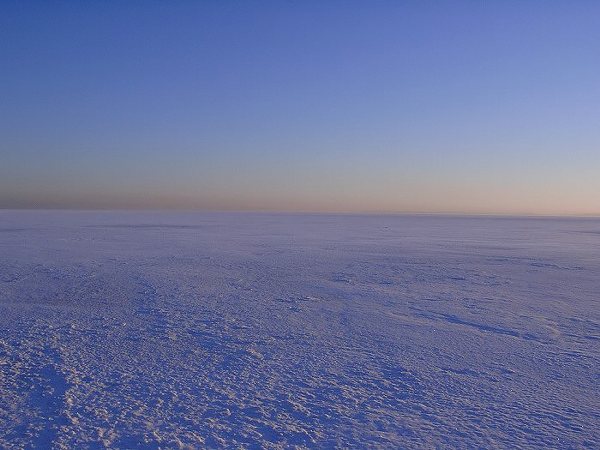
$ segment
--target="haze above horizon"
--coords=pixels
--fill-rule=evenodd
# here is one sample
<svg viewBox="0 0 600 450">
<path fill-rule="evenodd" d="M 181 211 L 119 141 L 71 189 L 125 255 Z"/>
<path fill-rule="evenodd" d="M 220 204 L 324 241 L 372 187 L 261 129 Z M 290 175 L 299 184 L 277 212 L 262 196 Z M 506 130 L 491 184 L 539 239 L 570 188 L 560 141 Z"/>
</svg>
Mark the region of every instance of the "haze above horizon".
<svg viewBox="0 0 600 450">
<path fill-rule="evenodd" d="M 0 6 L 0 208 L 131 209 L 189 209 L 279 211 L 547 215 L 600 215 L 600 61 L 597 56 L 600 39 L 600 4 L 592 2 L 418 2 L 236 3 L 64 2 L 7 2 Z"/>
</svg>

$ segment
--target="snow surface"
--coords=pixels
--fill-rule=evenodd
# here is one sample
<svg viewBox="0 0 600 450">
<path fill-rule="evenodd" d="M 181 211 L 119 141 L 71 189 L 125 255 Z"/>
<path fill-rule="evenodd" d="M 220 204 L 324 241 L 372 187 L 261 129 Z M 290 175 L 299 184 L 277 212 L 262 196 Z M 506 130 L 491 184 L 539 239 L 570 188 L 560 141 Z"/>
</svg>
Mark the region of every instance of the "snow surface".
<svg viewBox="0 0 600 450">
<path fill-rule="evenodd" d="M 237 446 L 242 447 L 530 447 L 600 447 L 600 305 L 600 219 L 541 219 L 170 213 L 0 211 L 0 448 L 156 448 Z"/>
</svg>

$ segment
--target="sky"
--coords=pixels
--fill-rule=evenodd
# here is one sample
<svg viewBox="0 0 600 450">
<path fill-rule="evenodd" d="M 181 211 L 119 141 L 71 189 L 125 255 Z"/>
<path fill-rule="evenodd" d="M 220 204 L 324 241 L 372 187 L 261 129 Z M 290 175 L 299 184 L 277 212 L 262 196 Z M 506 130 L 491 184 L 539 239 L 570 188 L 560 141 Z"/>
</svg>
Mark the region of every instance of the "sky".
<svg viewBox="0 0 600 450">
<path fill-rule="evenodd" d="M 38 2 L 6 0 L 0 3 L 0 208 L 128 208 L 338 212 L 600 215 L 600 3 L 589 1 L 360 1 L 243 1 L 106 1 Z"/>
</svg>

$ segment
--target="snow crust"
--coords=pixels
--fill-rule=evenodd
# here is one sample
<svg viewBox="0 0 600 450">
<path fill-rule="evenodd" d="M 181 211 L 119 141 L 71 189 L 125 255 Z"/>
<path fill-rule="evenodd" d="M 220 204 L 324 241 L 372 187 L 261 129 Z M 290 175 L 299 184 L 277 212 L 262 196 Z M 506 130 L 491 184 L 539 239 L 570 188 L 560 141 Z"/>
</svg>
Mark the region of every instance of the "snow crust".
<svg viewBox="0 0 600 450">
<path fill-rule="evenodd" d="M 600 447 L 600 220 L 402 216 L 354 216 L 120 212 L 0 211 L 0 448 L 56 448 L 341 447 L 401 448 L 414 447 Z"/>
</svg>

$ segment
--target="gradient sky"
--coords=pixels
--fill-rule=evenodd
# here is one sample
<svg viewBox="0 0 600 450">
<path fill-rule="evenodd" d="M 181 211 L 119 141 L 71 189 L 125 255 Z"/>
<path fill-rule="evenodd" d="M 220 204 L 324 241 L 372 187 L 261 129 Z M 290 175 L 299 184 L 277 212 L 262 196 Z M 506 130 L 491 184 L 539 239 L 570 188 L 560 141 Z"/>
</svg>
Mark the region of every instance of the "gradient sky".
<svg viewBox="0 0 600 450">
<path fill-rule="evenodd" d="M 600 2 L 564 1 L 371 2 L 220 2 L 126 2 L 1 2 L 0 7 L 0 208 L 188 208 L 308 211 L 552 214 L 600 214 Z"/>
</svg>

